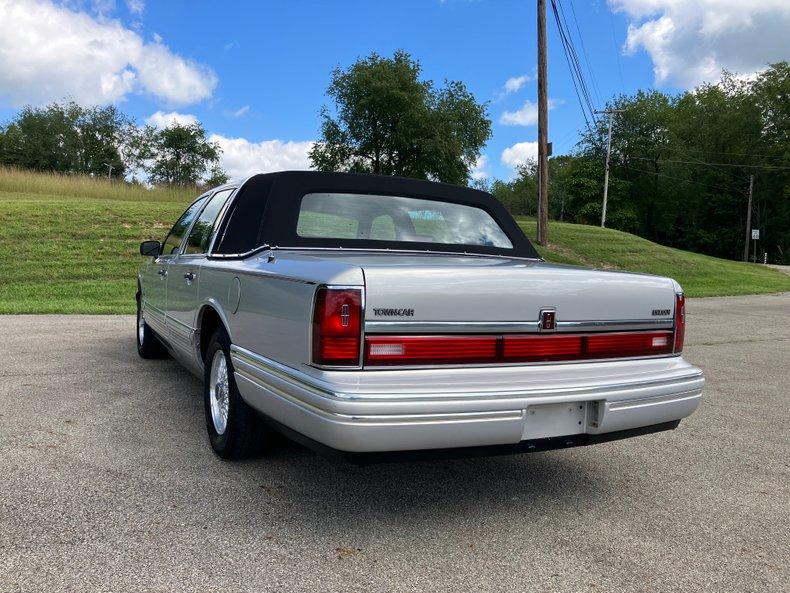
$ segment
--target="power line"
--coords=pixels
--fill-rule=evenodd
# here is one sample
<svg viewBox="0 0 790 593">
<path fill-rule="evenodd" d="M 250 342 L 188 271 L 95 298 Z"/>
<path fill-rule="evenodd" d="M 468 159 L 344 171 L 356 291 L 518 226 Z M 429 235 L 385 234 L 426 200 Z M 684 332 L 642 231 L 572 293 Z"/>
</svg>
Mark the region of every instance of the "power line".
<svg viewBox="0 0 790 593">
<path fill-rule="evenodd" d="M 602 104 L 600 90 L 599 88 L 588 58 L 588 54 L 584 42 L 577 19 L 573 0 L 568 0 L 570 4 L 572 15 L 580 44 L 581 44 L 582 52 L 587 69 L 598 104 Z"/>
<path fill-rule="evenodd" d="M 644 173 L 649 175 L 653 175 L 679 181 L 686 183 L 691 183 L 720 190 L 728 193 L 733 191 L 733 187 L 726 187 L 684 178 L 678 177 L 656 172 L 630 167 L 626 170 Z"/>
<path fill-rule="evenodd" d="M 734 167 L 745 168 L 759 168 L 769 170 L 790 170 L 790 166 L 778 166 L 767 164 L 749 164 L 727 163 L 714 163 L 702 161 L 690 161 L 674 159 L 656 159 L 645 157 L 639 157 L 630 155 L 626 155 L 627 158 L 652 162 L 659 162 L 685 164 L 712 166 Z"/>
<path fill-rule="evenodd" d="M 772 155 L 753 153 L 741 153 L 725 151 L 714 151 L 701 148 L 687 147 L 687 148 L 701 152 L 709 154 L 729 155 L 736 156 L 748 156 L 769 158 L 782 159 L 787 158 L 787 155 Z"/>
<path fill-rule="evenodd" d="M 590 125 L 591 118 L 597 129 L 597 122 L 594 112 L 595 110 L 589 89 L 584 76 L 577 53 L 563 17 L 562 18 L 557 2 L 560 0 L 551 0 L 552 10 L 559 33 L 561 43 L 571 75 L 574 88 L 586 125 L 591 134 L 595 134 Z"/>
<path fill-rule="evenodd" d="M 561 0 L 552 0 L 556 13 L 559 28 L 567 43 L 572 61 L 580 83 L 580 87 L 584 93 L 587 104 L 590 110 L 593 121 L 595 121 L 594 113 L 595 109 L 590 88 L 584 75 L 580 60 L 565 15 Z"/>
</svg>

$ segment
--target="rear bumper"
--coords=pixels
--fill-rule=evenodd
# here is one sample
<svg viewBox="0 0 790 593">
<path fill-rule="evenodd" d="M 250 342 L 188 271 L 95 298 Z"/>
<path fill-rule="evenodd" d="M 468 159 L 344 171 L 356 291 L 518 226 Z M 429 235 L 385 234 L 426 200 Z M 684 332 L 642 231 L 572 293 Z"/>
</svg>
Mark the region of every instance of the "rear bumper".
<svg viewBox="0 0 790 593">
<path fill-rule="evenodd" d="M 501 446 L 540 450 L 550 441 L 558 446 L 586 445 L 605 438 L 658 425 L 667 429 L 694 412 L 700 402 L 704 379 L 702 372 L 679 357 L 590 363 L 497 367 L 363 371 L 303 372 L 275 362 L 233 345 L 232 356 L 237 384 L 245 401 L 267 417 L 293 431 L 334 450 L 355 453 L 456 449 Z"/>
<path fill-rule="evenodd" d="M 389 462 L 468 458 L 473 457 L 507 455 L 545 451 L 592 445 L 675 429 L 680 424 L 680 420 L 631 429 L 594 435 L 588 434 L 579 434 L 561 437 L 524 440 L 514 444 L 436 449 L 408 450 L 377 452 L 348 452 L 338 450 L 313 440 L 271 419 L 266 420 L 282 433 L 327 457 L 360 465 Z"/>
</svg>

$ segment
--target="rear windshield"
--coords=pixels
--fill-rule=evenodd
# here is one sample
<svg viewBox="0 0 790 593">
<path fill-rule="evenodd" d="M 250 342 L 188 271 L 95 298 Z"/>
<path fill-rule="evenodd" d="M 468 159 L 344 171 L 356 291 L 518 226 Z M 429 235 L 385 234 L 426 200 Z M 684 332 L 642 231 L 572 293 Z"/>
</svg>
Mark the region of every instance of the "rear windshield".
<svg viewBox="0 0 790 593">
<path fill-rule="evenodd" d="M 342 193 L 309 193 L 302 198 L 297 226 L 297 234 L 304 238 L 339 239 L 358 239 L 389 242 L 393 241 L 453 245 L 482 246 L 511 249 L 513 245 L 496 221 L 482 208 L 437 200 L 406 197 Z"/>
</svg>

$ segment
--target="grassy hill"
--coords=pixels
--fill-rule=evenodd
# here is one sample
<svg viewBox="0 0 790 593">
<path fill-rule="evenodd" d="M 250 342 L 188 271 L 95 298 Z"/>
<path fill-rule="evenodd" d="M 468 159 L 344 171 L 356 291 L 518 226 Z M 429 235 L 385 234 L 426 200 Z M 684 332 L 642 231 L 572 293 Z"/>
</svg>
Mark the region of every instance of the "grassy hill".
<svg viewBox="0 0 790 593">
<path fill-rule="evenodd" d="M 545 248 L 538 247 L 541 256 L 550 261 L 603 269 L 614 269 L 641 272 L 671 277 L 679 282 L 689 297 L 722 296 L 790 291 L 790 276 L 778 270 L 764 266 L 726 260 L 663 246 L 631 234 L 595 226 L 551 222 L 549 230 L 549 246 Z M 535 219 L 518 217 L 518 223 L 533 242 L 536 232 Z"/>
<path fill-rule="evenodd" d="M 0 313 L 133 313 L 136 270 L 141 261 L 138 251 L 140 239 L 162 238 L 190 199 L 197 195 L 196 190 L 152 190 L 85 178 L 38 174 L 0 169 Z M 705 296 L 790 291 L 790 277 L 770 268 L 727 261 L 664 247 L 629 234 L 588 226 L 552 223 L 550 230 L 551 245 L 540 253 L 550 261 L 605 268 L 630 270 L 672 276 L 682 284 L 689 296 Z M 530 236 L 534 236 L 534 221 L 521 218 L 520 223 Z"/>
</svg>

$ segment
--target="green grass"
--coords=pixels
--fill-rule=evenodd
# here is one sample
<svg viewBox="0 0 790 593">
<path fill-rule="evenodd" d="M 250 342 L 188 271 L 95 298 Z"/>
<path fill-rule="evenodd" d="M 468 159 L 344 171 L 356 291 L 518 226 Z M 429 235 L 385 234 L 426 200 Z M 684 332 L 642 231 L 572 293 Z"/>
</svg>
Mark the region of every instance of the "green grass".
<svg viewBox="0 0 790 593">
<path fill-rule="evenodd" d="M 149 188 L 85 176 L 44 173 L 0 167 L 0 313 L 133 313 L 137 269 L 142 260 L 139 251 L 140 240 L 150 238 L 162 239 L 189 201 L 199 194 L 198 188 Z"/>
<path fill-rule="evenodd" d="M 136 286 L 136 271 L 142 260 L 139 254 L 139 242 L 145 238 L 162 238 L 185 206 L 184 202 L 163 202 L 86 199 L 0 192 L 0 313 L 130 313 L 134 311 L 134 294 Z"/>
<path fill-rule="evenodd" d="M 764 266 L 725 260 L 663 246 L 634 235 L 614 230 L 585 225 L 549 222 L 549 244 L 546 248 L 538 247 L 539 254 L 549 261 L 596 268 L 633 271 L 672 277 L 682 285 L 687 296 L 693 297 L 718 296 L 780 292 L 790 290 L 790 276 L 778 270 Z M 535 219 L 519 217 L 517 222 L 534 243 L 535 231 Z"/>
<path fill-rule="evenodd" d="M 133 313 L 137 269 L 143 259 L 138 254 L 140 240 L 152 238 L 162 239 L 189 200 L 197 195 L 196 190 L 153 190 L 86 178 L 56 176 L 0 169 L 0 313 Z M 552 223 L 550 227 L 550 246 L 541 252 L 549 261 L 606 268 L 640 271 L 674 277 L 683 285 L 689 297 L 790 291 L 790 277 L 770 268 L 727 261 L 667 248 L 628 234 L 588 226 Z M 531 237 L 534 233 L 534 221 L 523 219 L 519 221 Z"/>
<path fill-rule="evenodd" d="M 120 200 L 124 201 L 185 202 L 198 195 L 200 191 L 196 188 L 166 187 L 147 188 L 143 186 L 130 184 L 82 175 L 67 175 L 56 173 L 45 173 L 5 167 L 0 167 L 0 192 L 30 196 L 58 196 L 85 199 Z"/>
</svg>

